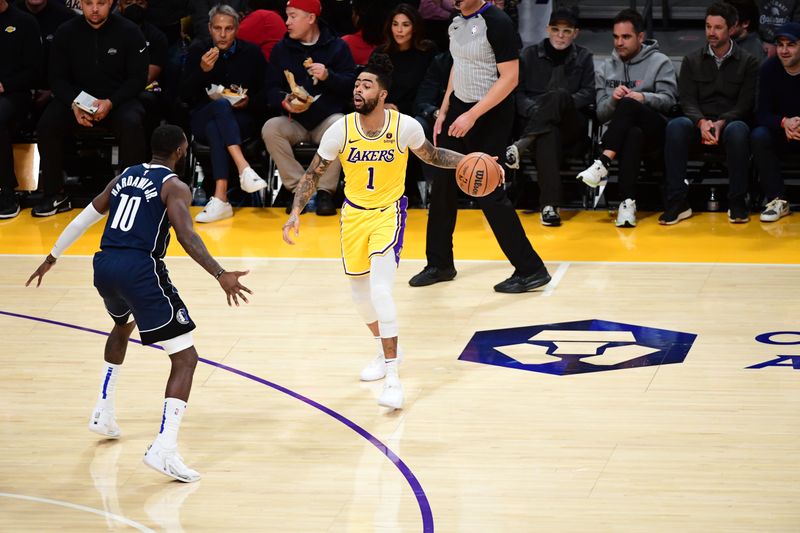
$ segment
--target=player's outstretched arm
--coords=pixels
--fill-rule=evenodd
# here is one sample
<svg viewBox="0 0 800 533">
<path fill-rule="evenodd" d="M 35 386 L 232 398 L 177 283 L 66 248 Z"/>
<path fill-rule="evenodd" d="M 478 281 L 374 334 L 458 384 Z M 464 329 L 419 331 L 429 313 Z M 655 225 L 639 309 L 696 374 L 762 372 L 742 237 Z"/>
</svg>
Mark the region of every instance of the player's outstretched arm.
<svg viewBox="0 0 800 533">
<path fill-rule="evenodd" d="M 316 190 L 318 184 L 321 177 L 330 165 L 331 161 L 320 157 L 319 153 L 316 153 L 308 168 L 301 178 L 295 191 L 294 200 L 290 216 L 283 226 L 283 240 L 289 244 L 294 244 L 291 235 L 292 229 L 295 236 L 299 235 L 300 217 L 302 211 Z"/>
<path fill-rule="evenodd" d="M 421 160 L 431 165 L 442 168 L 456 168 L 459 162 L 464 156 L 463 154 L 444 148 L 435 147 L 427 138 L 421 147 L 412 150 Z"/>
<path fill-rule="evenodd" d="M 178 180 L 173 178 L 164 183 L 162 190 L 162 198 L 167 208 L 167 212 L 170 222 L 175 230 L 178 241 L 190 257 L 216 279 L 226 294 L 229 307 L 232 303 L 239 307 L 239 298 L 248 303 L 245 293 L 252 294 L 251 290 L 240 283 L 239 278 L 245 275 L 250 271 L 226 271 L 210 254 L 201 238 L 194 229 L 189 207 L 191 200 L 191 193 L 187 185 Z"/>
<path fill-rule="evenodd" d="M 36 278 L 36 286 L 39 287 L 44 276 L 55 264 L 60 255 L 76 241 L 93 225 L 102 219 L 109 208 L 110 202 L 110 192 L 118 180 L 118 176 L 111 180 L 105 189 L 74 219 L 68 225 L 61 233 L 49 254 L 25 283 L 27 287 Z"/>
</svg>

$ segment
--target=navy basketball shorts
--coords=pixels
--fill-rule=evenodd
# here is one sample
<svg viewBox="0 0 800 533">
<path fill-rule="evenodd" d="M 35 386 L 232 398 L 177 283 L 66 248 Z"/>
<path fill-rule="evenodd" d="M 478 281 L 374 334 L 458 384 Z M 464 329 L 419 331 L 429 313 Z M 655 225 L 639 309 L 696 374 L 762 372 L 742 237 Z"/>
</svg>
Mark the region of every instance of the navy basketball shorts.
<svg viewBox="0 0 800 533">
<path fill-rule="evenodd" d="M 187 309 L 169 278 L 167 269 L 163 261 L 152 257 L 149 253 L 139 250 L 108 249 L 95 254 L 93 262 L 94 270 L 94 284 L 104 302 L 106 309 L 116 324 L 121 325 L 127 324 L 132 313 L 140 333 L 142 344 L 146 345 L 177 337 L 193 330 L 196 326 L 189 316 Z"/>
</svg>

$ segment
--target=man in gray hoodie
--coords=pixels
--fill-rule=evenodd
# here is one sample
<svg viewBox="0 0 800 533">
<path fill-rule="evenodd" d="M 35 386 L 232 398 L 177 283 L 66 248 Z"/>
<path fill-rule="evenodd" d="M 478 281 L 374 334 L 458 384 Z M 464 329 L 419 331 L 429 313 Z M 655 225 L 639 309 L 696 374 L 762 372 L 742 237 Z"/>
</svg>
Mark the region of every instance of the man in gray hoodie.
<svg viewBox="0 0 800 533">
<path fill-rule="evenodd" d="M 623 200 L 619 207 L 616 223 L 617 227 L 632 227 L 636 224 L 635 184 L 643 153 L 654 152 L 662 148 L 667 121 L 665 115 L 676 102 L 678 91 L 676 74 L 671 60 L 658 50 L 658 43 L 653 40 L 645 40 L 643 18 L 636 10 L 625 9 L 615 17 L 613 27 L 614 49 L 610 58 L 603 63 L 596 75 L 596 95 L 598 120 L 609 125 L 602 139 L 603 151 L 590 167 L 578 174 L 578 178 L 591 187 L 597 187 L 606 179 L 611 161 L 619 158 L 619 180 L 620 196 Z"/>
</svg>

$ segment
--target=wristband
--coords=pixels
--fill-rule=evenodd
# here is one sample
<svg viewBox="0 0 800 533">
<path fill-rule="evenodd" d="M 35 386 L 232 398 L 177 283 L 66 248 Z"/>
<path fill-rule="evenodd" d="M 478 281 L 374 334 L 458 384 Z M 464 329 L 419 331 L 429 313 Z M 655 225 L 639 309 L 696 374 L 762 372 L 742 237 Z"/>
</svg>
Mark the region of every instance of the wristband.
<svg viewBox="0 0 800 533">
<path fill-rule="evenodd" d="M 217 280 L 218 280 L 220 276 L 226 272 L 225 269 L 220 269 L 214 276 L 216 281 Z"/>
<path fill-rule="evenodd" d="M 53 255 L 48 255 L 44 260 L 45 263 L 50 264 L 55 264 L 57 260 L 57 258 L 52 256 Z M 51 259 L 52 257 L 52 261 Z"/>
</svg>

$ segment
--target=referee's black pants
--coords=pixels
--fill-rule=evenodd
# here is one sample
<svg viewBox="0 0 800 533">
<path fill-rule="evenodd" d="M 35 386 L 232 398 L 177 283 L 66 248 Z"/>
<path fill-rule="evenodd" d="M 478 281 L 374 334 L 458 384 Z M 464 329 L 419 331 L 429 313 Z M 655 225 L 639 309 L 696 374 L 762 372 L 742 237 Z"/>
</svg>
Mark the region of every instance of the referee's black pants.
<svg viewBox="0 0 800 533">
<path fill-rule="evenodd" d="M 508 98 L 479 118 L 464 138 L 456 138 L 448 135 L 447 131 L 454 120 L 474 105 L 461 101 L 452 94 L 442 132 L 437 139 L 439 146 L 465 154 L 478 151 L 502 158 L 509 138 L 514 117 L 513 99 Z M 515 275 L 530 276 L 539 270 L 544 264 L 529 242 L 518 216 L 504 190 L 501 186 L 490 194 L 477 200 L 502 250 L 515 269 Z M 426 250 L 428 266 L 446 269 L 454 267 L 453 248 L 453 233 L 455 228 L 457 213 L 458 188 L 453 170 L 439 173 L 432 183 L 429 215 L 427 225 Z"/>
</svg>

